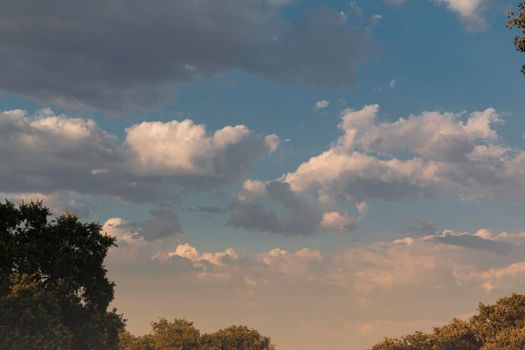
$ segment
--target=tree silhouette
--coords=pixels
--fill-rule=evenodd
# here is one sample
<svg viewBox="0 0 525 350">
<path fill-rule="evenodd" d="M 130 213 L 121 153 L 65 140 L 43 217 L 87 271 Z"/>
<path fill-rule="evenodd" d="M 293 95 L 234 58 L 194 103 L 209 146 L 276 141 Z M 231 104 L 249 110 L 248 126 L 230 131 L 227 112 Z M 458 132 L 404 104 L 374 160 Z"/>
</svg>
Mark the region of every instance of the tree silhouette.
<svg viewBox="0 0 525 350">
<path fill-rule="evenodd" d="M 68 214 L 49 220 L 50 212 L 41 202 L 25 204 L 16 207 L 12 202 L 0 203 L 0 316 L 0 349 L 77 349 L 82 350 L 118 348 L 118 334 L 124 325 L 123 318 L 114 311 L 107 312 L 109 304 L 113 299 L 114 283 L 108 280 L 103 262 L 110 247 L 114 245 L 115 239 L 102 233 L 100 224 L 94 223 L 81 223 L 76 216 Z"/>
</svg>

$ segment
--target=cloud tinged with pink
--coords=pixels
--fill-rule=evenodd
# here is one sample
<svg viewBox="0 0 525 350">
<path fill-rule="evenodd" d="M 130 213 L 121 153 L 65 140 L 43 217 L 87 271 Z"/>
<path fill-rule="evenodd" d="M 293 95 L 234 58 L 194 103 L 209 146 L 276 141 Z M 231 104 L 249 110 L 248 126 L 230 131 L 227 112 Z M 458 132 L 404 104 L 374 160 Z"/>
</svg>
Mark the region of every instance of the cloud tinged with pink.
<svg viewBox="0 0 525 350">
<path fill-rule="evenodd" d="M 161 245 L 156 241 L 146 242 L 140 238 L 134 238 L 125 246 L 112 250 L 108 262 L 112 270 L 125 270 L 129 277 L 122 276 L 117 288 L 126 288 L 130 283 L 137 284 L 134 271 L 140 271 L 143 285 L 167 291 L 165 295 L 160 292 L 153 302 L 148 303 L 147 317 L 129 317 L 135 324 L 155 317 L 156 310 L 194 317 L 202 310 L 211 313 L 218 313 L 231 320 L 238 314 L 248 323 L 252 318 L 250 310 L 258 311 L 253 319 L 270 332 L 278 344 L 284 347 L 300 346 L 305 349 L 320 348 L 319 332 L 329 332 L 336 348 L 357 347 L 356 341 L 363 349 L 386 335 L 393 335 L 444 322 L 452 317 L 473 312 L 479 300 L 492 300 L 496 297 L 524 288 L 525 266 L 524 256 L 525 236 L 523 232 L 497 233 L 482 229 L 473 233 L 448 230 L 421 236 L 409 236 L 351 247 L 343 247 L 333 252 L 322 252 L 313 248 L 287 249 L 277 247 L 263 251 L 245 252 L 231 247 L 210 251 L 202 251 L 189 243 L 181 241 L 166 241 Z M 169 311 L 164 308 L 175 300 L 184 300 L 181 306 Z M 145 297 L 131 291 L 135 303 Z M 290 338 L 289 334 L 303 334 L 300 338 Z M 279 330 L 286 323 L 286 335 Z M 265 324 L 266 317 L 273 322 Z M 106 225 L 119 220 L 111 219 Z M 450 310 L 456 310 L 457 314 L 450 314 Z M 286 343 L 294 339 L 294 344 Z"/>
<path fill-rule="evenodd" d="M 488 4 L 490 4 L 490 0 L 430 0 L 438 6 L 443 6 L 457 15 L 467 30 L 476 31 L 484 29 L 487 25 L 484 16 L 486 9 L 487 11 Z M 408 1 L 404 0 L 383 0 L 388 5 L 398 7 L 402 7 Z"/>
<path fill-rule="evenodd" d="M 525 192 L 525 151 L 507 146 L 497 132 L 496 126 L 502 122 L 501 114 L 491 108 L 471 113 L 425 112 L 389 122 L 379 122 L 379 105 L 369 105 L 357 110 L 343 110 L 338 127 L 342 134 L 327 149 L 303 162 L 294 170 L 272 180 L 246 180 L 246 176 L 259 159 L 276 151 L 281 140 L 275 135 L 259 135 L 243 125 L 229 125 L 212 132 L 190 120 L 148 121 L 126 127 L 123 140 L 101 128 L 92 120 L 56 115 L 51 110 L 42 110 L 31 116 L 20 110 L 0 112 L 0 146 L 3 151 L 0 166 L 1 191 L 11 198 L 25 198 L 29 195 L 53 197 L 57 208 L 67 203 L 86 211 L 90 206 L 79 203 L 94 198 L 108 197 L 133 203 L 146 203 L 171 208 L 178 203 L 177 195 L 225 188 L 239 180 L 244 182 L 234 195 L 229 210 L 228 225 L 251 230 L 293 235 L 308 235 L 317 232 L 348 232 L 356 227 L 358 217 L 367 214 L 369 200 L 397 201 L 443 195 L 459 196 L 463 200 L 476 200 L 487 197 L 504 197 L 520 200 Z M 175 212 L 169 208 L 170 215 L 176 217 Z M 175 217 L 176 227 L 182 227 Z M 159 232 L 157 239 L 166 236 Z"/>
<path fill-rule="evenodd" d="M 86 217 L 93 208 L 93 202 L 98 199 L 122 201 L 129 203 L 154 205 L 160 208 L 151 211 L 151 218 L 143 223 L 132 222 L 120 223 L 121 228 L 131 229 L 146 241 L 178 236 L 182 233 L 182 225 L 173 209 L 179 202 L 178 193 L 192 193 L 220 189 L 242 178 L 261 158 L 274 152 L 279 146 L 280 139 L 274 134 L 264 136 L 256 134 L 243 125 L 227 126 L 212 132 L 207 130 L 205 126 L 189 120 L 163 122 L 151 121 L 133 125 L 126 129 L 124 140 L 100 128 L 94 120 L 54 114 L 50 109 L 43 109 L 31 116 L 20 110 L 0 112 L 0 194 L 15 201 L 44 200 L 55 214 L 63 213 L 65 209 Z"/>
<path fill-rule="evenodd" d="M 337 288 L 342 288 L 365 299 L 392 289 L 400 291 L 414 287 L 427 289 L 436 287 L 440 284 L 446 284 L 447 288 L 461 289 L 466 282 L 484 292 L 490 293 L 497 289 L 504 290 L 510 288 L 502 282 L 510 274 L 525 274 L 523 255 L 525 244 L 525 233 L 493 233 L 485 228 L 473 233 L 446 230 L 422 236 L 408 236 L 355 247 L 342 248 L 330 254 L 324 254 L 318 250 L 305 248 L 294 251 L 278 248 L 258 253 L 246 253 L 230 248 L 221 251 L 201 252 L 195 247 L 180 240 L 168 241 L 161 246 L 155 241 L 145 242 L 142 236 L 130 229 L 121 218 L 110 218 L 103 226 L 107 232 L 117 237 L 117 243 L 122 242 L 123 246 L 112 250 L 110 260 L 117 264 L 123 256 L 127 258 L 126 262 L 171 265 L 178 270 L 181 264 L 192 273 L 210 273 L 205 277 L 212 277 L 216 272 L 222 279 L 227 276 L 232 283 L 241 283 L 241 288 L 252 288 L 260 283 L 265 286 L 278 282 L 281 278 L 296 282 L 320 283 Z M 245 286 L 245 280 L 253 281 Z"/>
<path fill-rule="evenodd" d="M 501 116 L 492 108 L 470 113 L 425 112 L 392 122 L 378 122 L 379 105 L 368 105 L 359 110 L 348 109 L 343 111 L 339 128 L 343 134 L 326 150 L 305 161 L 292 171 L 275 180 L 267 181 L 247 180 L 234 201 L 230 224 L 250 229 L 297 234 L 307 234 L 320 230 L 348 230 L 355 226 L 350 216 L 352 212 L 361 215 L 367 209 L 366 202 L 374 198 L 391 201 L 443 194 L 458 195 L 464 200 L 474 200 L 486 197 L 505 197 L 519 199 L 525 193 L 525 151 L 508 147 L 498 135 L 494 126 L 502 122 Z M 337 224 L 326 225 L 330 217 L 332 222 L 337 218 Z"/>
<path fill-rule="evenodd" d="M 445 6 L 450 10 L 457 14 L 464 25 L 470 30 L 479 30 L 485 28 L 486 22 L 483 16 L 486 9 L 487 4 L 488 0 L 432 0 L 437 4 L 441 4 Z"/>
<path fill-rule="evenodd" d="M 240 178 L 262 157 L 273 152 L 278 147 L 279 139 L 274 135 L 261 136 L 254 133 L 243 125 L 227 126 L 214 132 L 207 131 L 205 126 L 189 120 L 164 122 L 145 122 L 126 128 L 124 141 L 99 127 L 93 120 L 56 115 L 51 110 L 42 110 L 29 117 L 22 109 L 0 113 L 0 147 L 3 151 L 0 168 L 1 191 L 10 193 L 29 192 L 50 193 L 68 191 L 89 195 L 107 195 L 133 202 L 159 203 L 172 200 L 177 187 L 196 190 L 220 187 Z"/>
</svg>

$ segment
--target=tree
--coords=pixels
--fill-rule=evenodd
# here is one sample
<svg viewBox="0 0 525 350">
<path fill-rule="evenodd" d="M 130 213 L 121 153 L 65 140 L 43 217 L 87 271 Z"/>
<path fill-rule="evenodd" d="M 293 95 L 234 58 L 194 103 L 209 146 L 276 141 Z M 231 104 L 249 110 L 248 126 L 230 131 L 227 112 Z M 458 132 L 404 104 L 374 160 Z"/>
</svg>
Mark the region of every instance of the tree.
<svg viewBox="0 0 525 350">
<path fill-rule="evenodd" d="M 434 328 L 433 333 L 429 334 L 419 332 L 400 338 L 387 338 L 382 342 L 373 346 L 370 350 L 521 350 L 525 349 L 525 295 L 513 294 L 508 297 L 501 298 L 493 305 L 479 304 L 478 313 L 466 321 L 455 319 L 445 326 Z"/>
<path fill-rule="evenodd" d="M 271 342 L 270 338 L 263 336 L 258 332 L 245 326 L 232 326 L 213 333 L 201 335 L 199 330 L 194 327 L 193 323 L 184 319 L 175 319 L 172 323 L 163 318 L 158 321 L 152 323 L 152 332 L 141 337 L 136 337 L 125 331 L 121 332 L 120 337 L 120 345 L 119 349 L 124 350 L 275 350 L 275 346 Z"/>
<path fill-rule="evenodd" d="M 408 350 L 407 346 L 405 345 L 403 340 L 401 339 L 386 337 L 382 342 L 375 345 L 370 349 L 373 350 Z"/>
<path fill-rule="evenodd" d="M 385 338 L 384 341 L 372 347 L 371 350 L 434 350 L 434 338 L 430 335 L 418 331 L 413 334 L 400 338 L 402 339 L 390 338 Z"/>
<path fill-rule="evenodd" d="M 0 335 L 0 349 L 68 349 L 72 348 L 72 334 L 63 324 L 61 318 L 61 306 L 55 295 L 40 287 L 31 276 L 26 275 L 12 274 L 8 288 L 8 293 L 0 298 Z"/>
<path fill-rule="evenodd" d="M 152 325 L 153 330 L 152 335 L 153 343 L 156 350 L 170 350 L 174 349 L 181 350 L 194 350 L 199 348 L 200 344 L 200 332 L 193 326 L 193 322 L 188 321 L 184 319 L 176 319 L 172 322 L 167 321 L 166 319 L 162 318 L 157 322 L 153 322 Z"/>
<path fill-rule="evenodd" d="M 495 338 L 485 345 L 483 346 L 481 350 L 521 350 L 525 349 L 525 327 L 516 327 L 512 328 L 508 328 L 500 332 Z"/>
<path fill-rule="evenodd" d="M 525 326 L 525 295 L 513 294 L 508 297 L 501 298 L 493 305 L 485 305 L 480 302 L 478 309 L 478 314 L 471 319 L 472 326 L 477 338 L 486 343 L 496 338 L 499 333 L 511 328 L 521 328 Z"/>
<path fill-rule="evenodd" d="M 513 12 L 509 12 L 507 16 L 508 20 L 507 21 L 507 28 L 511 29 L 516 28 L 520 31 L 522 35 L 514 37 L 514 43 L 516 50 L 520 52 L 525 53 L 525 1 L 523 1 L 518 4 L 519 11 L 519 15 Z M 525 76 L 525 63 L 521 70 Z"/>
<path fill-rule="evenodd" d="M 211 334 L 205 334 L 202 338 L 202 350 L 271 350 L 275 349 L 274 345 L 271 342 L 270 338 L 263 336 L 258 332 L 245 326 L 230 326 L 230 327 L 223 329 Z"/>
<path fill-rule="evenodd" d="M 155 350 L 154 337 L 150 334 L 140 337 L 134 336 L 127 331 L 123 330 L 119 336 L 119 350 Z"/>
<path fill-rule="evenodd" d="M 434 348 L 442 350 L 476 350 L 480 349 L 482 343 L 476 337 L 469 322 L 455 319 L 443 327 L 435 328 L 433 333 L 434 341 Z"/>
<path fill-rule="evenodd" d="M 118 334 L 125 324 L 122 318 L 115 310 L 108 312 L 108 307 L 114 296 L 114 283 L 108 280 L 103 262 L 109 248 L 115 244 L 115 239 L 102 233 L 101 226 L 96 223 L 81 223 L 75 215 L 67 214 L 49 221 L 50 211 L 41 202 L 25 204 L 16 207 L 12 202 L 0 203 L 0 315 L 0 339 L 13 339 L 14 343 L 8 348 L 17 349 L 38 349 L 69 348 L 64 345 L 48 346 L 41 344 L 41 334 L 45 334 L 46 341 L 70 341 L 71 348 L 82 350 L 118 348 Z M 29 322 L 32 316 L 45 315 L 46 322 Z M 28 322 L 9 322 L 20 315 L 27 318 Z M 23 344 L 33 344 L 30 347 Z"/>
</svg>

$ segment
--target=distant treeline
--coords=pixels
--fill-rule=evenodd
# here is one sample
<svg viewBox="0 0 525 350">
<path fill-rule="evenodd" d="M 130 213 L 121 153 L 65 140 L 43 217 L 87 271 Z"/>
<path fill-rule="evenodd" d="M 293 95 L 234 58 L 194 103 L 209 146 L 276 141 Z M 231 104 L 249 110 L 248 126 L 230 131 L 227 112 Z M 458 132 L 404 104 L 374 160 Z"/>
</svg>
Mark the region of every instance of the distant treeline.
<svg viewBox="0 0 525 350">
<path fill-rule="evenodd" d="M 243 326 L 232 326 L 210 334 L 202 334 L 193 325 L 193 323 L 184 319 L 175 320 L 172 322 L 162 319 L 158 322 L 152 322 L 152 333 L 140 337 L 136 337 L 125 331 L 120 334 L 120 349 L 125 350 L 162 350 L 166 349 L 189 350 L 228 350 L 232 349 L 247 350 L 273 350 L 276 348 L 272 344 L 270 338 L 260 335 L 256 330 Z"/>
</svg>

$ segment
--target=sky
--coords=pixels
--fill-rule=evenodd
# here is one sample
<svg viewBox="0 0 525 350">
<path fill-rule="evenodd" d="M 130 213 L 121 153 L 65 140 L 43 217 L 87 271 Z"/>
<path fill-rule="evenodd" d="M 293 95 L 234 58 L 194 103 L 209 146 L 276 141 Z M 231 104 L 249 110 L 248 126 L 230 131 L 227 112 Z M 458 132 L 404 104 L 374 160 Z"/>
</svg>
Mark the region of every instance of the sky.
<svg viewBox="0 0 525 350">
<path fill-rule="evenodd" d="M 99 221 L 106 233 L 117 237 L 118 247 L 112 248 L 105 263 L 116 285 L 114 305 L 126 316 L 128 330 L 140 336 L 160 317 L 190 319 L 203 331 L 212 331 L 234 324 L 246 324 L 271 337 L 279 349 L 366 349 L 386 336 L 397 336 L 417 330 L 427 331 L 455 317 L 468 319 L 478 305 L 525 289 L 525 141 L 525 81 L 519 70 L 525 58 L 512 48 L 514 33 L 505 28 L 506 13 L 517 6 L 517 1 L 479 0 L 361 0 L 357 1 L 279 0 L 162 0 L 151 2 L 136 0 L 51 1 L 7 0 L 0 3 L 0 195 L 14 201 L 43 200 L 57 216 L 67 210 L 85 221 Z"/>
</svg>

